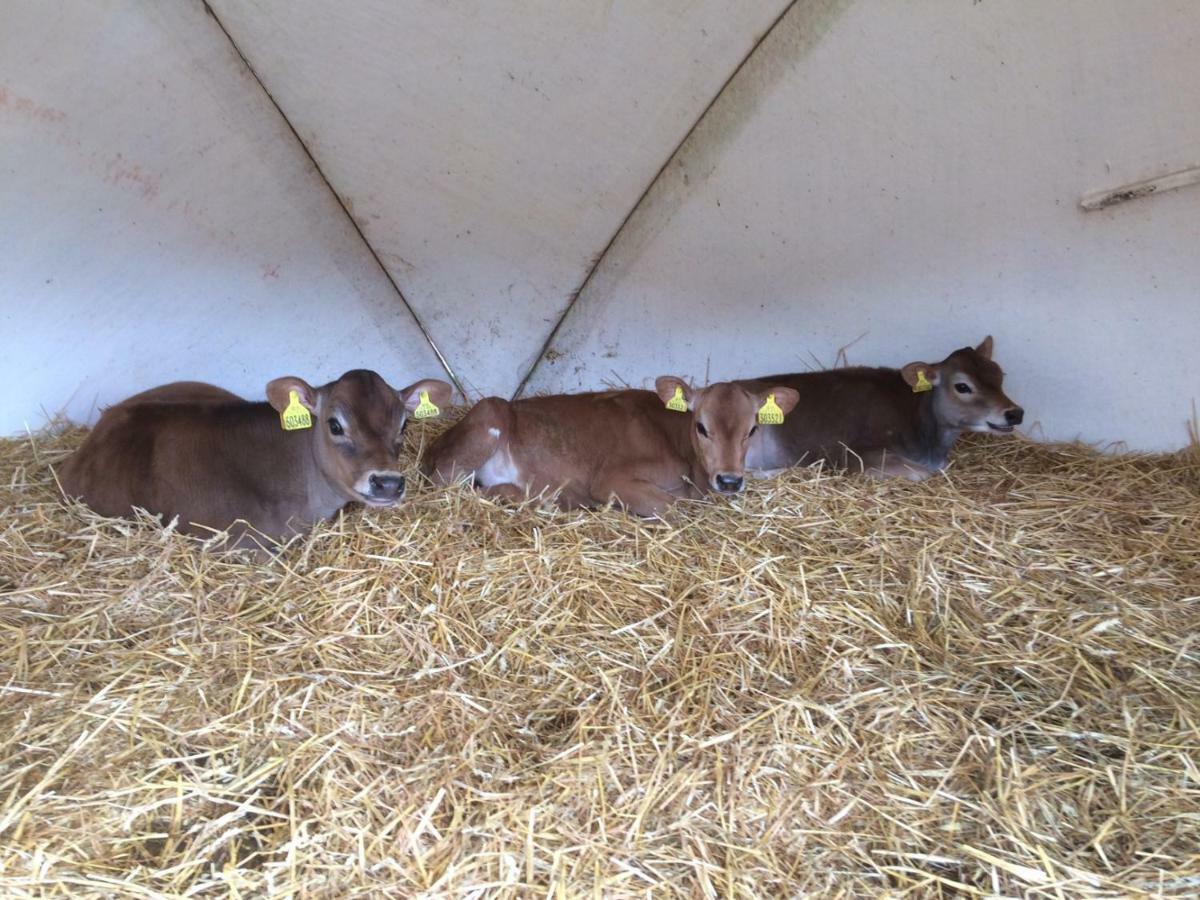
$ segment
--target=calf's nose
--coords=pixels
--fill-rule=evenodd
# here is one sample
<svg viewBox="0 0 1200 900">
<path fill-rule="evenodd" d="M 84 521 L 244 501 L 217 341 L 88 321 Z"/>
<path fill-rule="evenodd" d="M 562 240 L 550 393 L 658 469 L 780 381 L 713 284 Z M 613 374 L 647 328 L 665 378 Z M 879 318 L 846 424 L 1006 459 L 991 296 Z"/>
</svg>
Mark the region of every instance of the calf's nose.
<svg viewBox="0 0 1200 900">
<path fill-rule="evenodd" d="M 1010 425 L 1017 425 L 1022 424 L 1024 412 L 1022 408 L 1018 407 L 1014 407 L 1005 410 L 1004 414 L 1006 422 Z"/>
<path fill-rule="evenodd" d="M 402 494 L 405 486 L 405 480 L 402 475 L 380 474 L 371 474 L 368 480 L 371 495 L 380 498 L 396 498 Z"/>
<path fill-rule="evenodd" d="M 715 481 L 717 488 L 723 492 L 732 493 L 740 491 L 744 484 L 744 478 L 741 476 L 722 473 L 716 476 Z"/>
</svg>

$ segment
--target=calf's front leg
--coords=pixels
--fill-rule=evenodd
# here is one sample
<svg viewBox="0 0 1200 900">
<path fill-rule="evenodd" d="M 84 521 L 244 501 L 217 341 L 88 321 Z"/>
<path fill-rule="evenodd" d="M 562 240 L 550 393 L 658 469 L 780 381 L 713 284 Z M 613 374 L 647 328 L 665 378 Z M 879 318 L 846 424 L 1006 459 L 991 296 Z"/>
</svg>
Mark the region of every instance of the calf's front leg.
<svg viewBox="0 0 1200 900">
<path fill-rule="evenodd" d="M 628 511 L 643 518 L 661 518 L 677 498 L 654 482 L 630 474 L 602 473 L 593 483 L 591 490 L 592 499 L 597 503 L 602 504 L 614 501 Z"/>
<path fill-rule="evenodd" d="M 516 503 L 522 503 L 529 499 L 529 495 L 526 490 L 512 483 L 502 483 L 480 488 L 482 494 L 491 499 L 500 499 Z"/>
<path fill-rule="evenodd" d="M 934 470 L 896 454 L 879 453 L 863 455 L 863 463 L 865 471 L 868 476 L 881 479 L 898 477 L 913 481 L 924 481 L 934 474 Z"/>
</svg>

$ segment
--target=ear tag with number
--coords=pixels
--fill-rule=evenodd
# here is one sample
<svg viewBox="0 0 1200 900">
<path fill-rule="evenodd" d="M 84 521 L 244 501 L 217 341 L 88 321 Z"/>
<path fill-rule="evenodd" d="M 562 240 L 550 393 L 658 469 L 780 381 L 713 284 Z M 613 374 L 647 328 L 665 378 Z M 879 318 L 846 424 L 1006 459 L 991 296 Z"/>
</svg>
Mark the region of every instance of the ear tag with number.
<svg viewBox="0 0 1200 900">
<path fill-rule="evenodd" d="M 441 409 L 430 400 L 428 391 L 421 391 L 419 403 L 412 413 L 413 419 L 421 419 L 439 416 Z"/>
<path fill-rule="evenodd" d="M 914 393 L 925 392 L 933 390 L 933 385 L 927 379 L 924 370 L 917 370 L 917 382 L 912 389 Z"/>
<path fill-rule="evenodd" d="M 286 431 L 307 429 L 312 427 L 312 418 L 308 409 L 301 404 L 297 391 L 289 391 L 289 402 L 287 406 L 280 414 L 281 426 Z"/>
<path fill-rule="evenodd" d="M 784 414 L 782 410 L 775 401 L 775 395 L 771 393 L 758 411 L 757 420 L 760 424 L 773 425 L 778 425 L 784 423 Z"/>
<path fill-rule="evenodd" d="M 683 388 L 677 384 L 673 397 L 666 402 L 666 408 L 679 412 L 687 412 L 688 408 L 684 397 Z"/>
</svg>

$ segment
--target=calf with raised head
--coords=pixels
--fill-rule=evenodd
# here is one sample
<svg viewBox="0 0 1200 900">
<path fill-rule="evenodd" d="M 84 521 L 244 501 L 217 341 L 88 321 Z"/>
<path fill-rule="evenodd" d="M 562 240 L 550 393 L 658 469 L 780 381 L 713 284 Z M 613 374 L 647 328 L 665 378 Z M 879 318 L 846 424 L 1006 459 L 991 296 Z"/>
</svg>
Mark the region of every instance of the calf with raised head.
<svg viewBox="0 0 1200 900">
<path fill-rule="evenodd" d="M 86 441 L 58 470 L 64 494 L 81 499 L 102 515 L 127 516 L 135 506 L 163 516 L 166 522 L 178 516 L 181 530 L 198 535 L 229 527 L 234 546 L 256 544 L 254 532 L 272 539 L 284 539 L 356 501 L 371 506 L 391 506 L 403 498 L 406 480 L 397 469 L 401 438 L 409 415 L 434 415 L 451 397 L 450 385 L 428 378 L 397 392 L 373 371 L 354 370 L 319 388 L 295 377 L 277 378 L 267 385 L 268 402 L 250 402 L 220 388 L 198 382 L 179 382 L 146 391 L 105 410 Z"/>
<path fill-rule="evenodd" d="M 799 374 L 778 375 L 738 383 L 753 391 L 767 384 L 787 385 L 799 391 L 801 400 L 783 426 L 757 434 L 747 454 L 747 468 L 756 474 L 823 460 L 835 467 L 920 480 L 945 467 L 952 446 L 963 431 L 1009 433 L 1023 421 L 1024 412 L 1002 391 L 1003 371 L 992 359 L 993 341 L 989 335 L 976 347 L 963 347 L 938 363 L 913 362 L 900 369 L 855 367 Z"/>
<path fill-rule="evenodd" d="M 656 391 L 632 390 L 535 397 L 511 402 L 494 397 L 483 400 L 435 442 L 425 455 L 422 469 L 436 482 L 446 484 L 469 475 L 486 493 L 516 499 L 557 490 L 560 508 L 596 507 L 614 501 L 640 516 L 660 516 L 676 498 L 697 498 L 711 490 L 734 494 L 744 486 L 746 448 L 759 427 L 760 412 L 764 421 L 778 421 L 797 403 L 797 393 L 789 387 L 766 385 L 753 390 L 723 382 L 699 390 L 672 376 L 656 380 Z"/>
</svg>

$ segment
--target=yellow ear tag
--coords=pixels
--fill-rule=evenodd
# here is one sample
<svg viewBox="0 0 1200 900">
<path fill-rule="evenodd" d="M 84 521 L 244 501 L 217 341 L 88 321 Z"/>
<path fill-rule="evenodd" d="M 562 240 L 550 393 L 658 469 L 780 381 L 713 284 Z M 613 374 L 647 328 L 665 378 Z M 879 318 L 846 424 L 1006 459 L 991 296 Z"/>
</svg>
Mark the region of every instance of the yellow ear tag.
<svg viewBox="0 0 1200 900">
<path fill-rule="evenodd" d="M 688 409 L 686 401 L 684 398 L 683 388 L 677 385 L 673 397 L 665 403 L 667 409 L 679 412 L 687 412 Z"/>
<path fill-rule="evenodd" d="M 280 413 L 281 427 L 286 431 L 307 429 L 312 427 L 312 420 L 309 410 L 301 404 L 297 391 L 289 391 L 289 405 Z"/>
<path fill-rule="evenodd" d="M 776 404 L 775 397 L 773 393 L 768 395 L 766 400 L 758 411 L 757 420 L 760 424 L 773 425 L 778 425 L 784 423 L 784 414 L 781 408 Z"/>
<path fill-rule="evenodd" d="M 413 419 L 421 419 L 438 416 L 442 410 L 430 400 L 428 391 L 421 391 L 419 403 L 412 413 Z"/>
<path fill-rule="evenodd" d="M 917 375 L 917 381 L 912 389 L 914 393 L 930 391 L 933 390 L 933 385 L 926 379 L 925 370 L 918 370 Z"/>
</svg>

